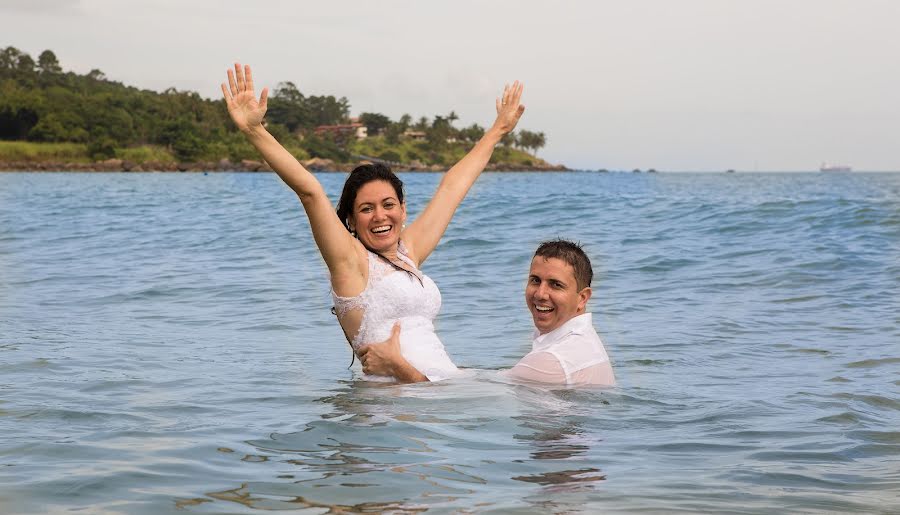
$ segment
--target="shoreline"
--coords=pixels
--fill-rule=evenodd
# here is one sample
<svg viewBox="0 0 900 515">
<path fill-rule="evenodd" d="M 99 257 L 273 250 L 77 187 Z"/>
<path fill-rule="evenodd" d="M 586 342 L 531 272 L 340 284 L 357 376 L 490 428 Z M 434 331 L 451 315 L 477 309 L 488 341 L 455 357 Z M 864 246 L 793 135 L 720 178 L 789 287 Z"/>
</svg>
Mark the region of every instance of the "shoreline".
<svg viewBox="0 0 900 515">
<path fill-rule="evenodd" d="M 189 162 L 173 163 L 151 162 L 139 163 L 118 159 L 110 159 L 91 163 L 50 161 L 35 162 L 27 161 L 0 161 L 0 172 L 97 172 L 101 173 L 122 172 L 274 172 L 264 161 L 246 160 L 236 163 L 226 160 L 215 162 Z M 314 158 L 301 163 L 309 170 L 313 172 L 347 173 L 359 165 L 376 162 L 378 160 L 363 160 L 353 163 L 339 163 L 326 159 Z M 550 172 L 559 172 L 572 171 L 563 165 L 552 165 L 548 164 L 526 166 L 507 163 L 489 163 L 485 168 L 485 172 L 529 171 Z M 450 167 L 439 165 L 412 164 L 383 162 L 396 172 L 446 172 Z"/>
</svg>

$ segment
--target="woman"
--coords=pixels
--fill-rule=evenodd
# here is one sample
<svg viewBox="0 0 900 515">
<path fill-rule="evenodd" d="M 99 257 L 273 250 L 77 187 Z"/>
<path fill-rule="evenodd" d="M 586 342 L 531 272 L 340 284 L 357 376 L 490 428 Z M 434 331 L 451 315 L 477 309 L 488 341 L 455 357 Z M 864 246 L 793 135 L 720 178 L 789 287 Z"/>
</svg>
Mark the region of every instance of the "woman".
<svg viewBox="0 0 900 515">
<path fill-rule="evenodd" d="M 458 372 L 434 332 L 432 322 L 440 307 L 440 295 L 434 283 L 418 269 L 435 248 L 459 205 L 488 162 L 496 144 L 515 127 L 525 108 L 520 103 L 523 85 L 518 82 L 504 88 L 502 97 L 496 100 L 497 116 L 493 125 L 467 155 L 444 175 L 433 197 L 419 217 L 408 226 L 404 225 L 407 215 L 401 181 L 386 167 L 379 165 L 363 165 L 354 170 L 346 181 L 336 213 L 322 186 L 262 125 L 267 103 L 268 89 L 264 87 L 258 100 L 255 95 L 251 67 L 236 63 L 233 71 L 228 69 L 228 83 L 221 86 L 231 119 L 287 185 L 298 195 L 310 222 L 314 238 L 329 270 L 336 311 L 341 327 L 355 351 L 367 342 L 387 340 L 395 321 L 402 321 L 400 344 L 403 357 L 423 374 L 418 380 L 442 380 Z"/>
</svg>

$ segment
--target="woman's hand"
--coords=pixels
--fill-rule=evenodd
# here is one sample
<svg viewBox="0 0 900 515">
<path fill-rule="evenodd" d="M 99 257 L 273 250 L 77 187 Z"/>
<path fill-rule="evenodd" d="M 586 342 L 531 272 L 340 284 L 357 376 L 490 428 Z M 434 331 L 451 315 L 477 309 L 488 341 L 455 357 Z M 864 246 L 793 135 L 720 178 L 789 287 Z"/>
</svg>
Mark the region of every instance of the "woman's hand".
<svg viewBox="0 0 900 515">
<path fill-rule="evenodd" d="M 525 110 L 525 106 L 520 103 L 521 96 L 525 85 L 516 80 L 512 86 L 506 85 L 503 92 L 502 97 L 496 99 L 497 118 L 492 126 L 503 134 L 508 134 L 514 129 Z"/>
<path fill-rule="evenodd" d="M 223 82 L 221 86 L 230 116 L 238 129 L 245 133 L 250 132 L 261 126 L 267 107 L 268 88 L 264 88 L 258 101 L 255 95 L 251 69 L 248 64 L 242 68 L 239 63 L 235 63 L 234 70 L 227 70 L 228 86 Z"/>
</svg>

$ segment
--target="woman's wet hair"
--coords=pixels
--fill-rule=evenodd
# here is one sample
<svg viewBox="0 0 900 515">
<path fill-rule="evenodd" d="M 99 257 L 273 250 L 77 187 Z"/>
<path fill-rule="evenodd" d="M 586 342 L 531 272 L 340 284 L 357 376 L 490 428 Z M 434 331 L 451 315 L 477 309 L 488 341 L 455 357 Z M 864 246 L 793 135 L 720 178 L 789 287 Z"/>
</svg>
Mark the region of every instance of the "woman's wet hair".
<svg viewBox="0 0 900 515">
<path fill-rule="evenodd" d="M 542 242 L 539 246 L 534 255 L 535 257 L 540 256 L 546 259 L 553 258 L 560 259 L 573 267 L 577 287 L 579 291 L 586 287 L 590 287 L 593 276 L 592 267 L 589 259 L 579 243 L 561 239 Z"/>
<path fill-rule="evenodd" d="M 337 206 L 337 215 L 349 232 L 350 228 L 348 221 L 352 215 L 355 201 L 358 192 L 361 187 L 370 182 L 379 180 L 387 182 L 393 187 L 400 203 L 404 203 L 403 183 L 391 170 L 388 166 L 381 164 L 365 164 L 357 167 L 352 171 L 345 182 L 342 193 Z"/>
</svg>

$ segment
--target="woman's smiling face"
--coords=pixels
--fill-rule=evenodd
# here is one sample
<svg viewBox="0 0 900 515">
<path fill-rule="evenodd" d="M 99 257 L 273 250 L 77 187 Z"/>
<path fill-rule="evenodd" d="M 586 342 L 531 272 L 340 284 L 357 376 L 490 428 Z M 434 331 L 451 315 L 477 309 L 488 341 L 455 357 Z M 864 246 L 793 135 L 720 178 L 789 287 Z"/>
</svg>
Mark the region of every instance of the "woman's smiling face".
<svg viewBox="0 0 900 515">
<path fill-rule="evenodd" d="M 406 204 L 399 202 L 397 193 L 389 182 L 378 180 L 374 180 L 363 185 L 358 191 L 354 202 L 352 219 L 350 223 L 350 229 L 356 232 L 358 238 L 363 245 L 370 250 L 381 253 L 394 251 L 399 241 L 402 228 L 406 218 Z"/>
</svg>

